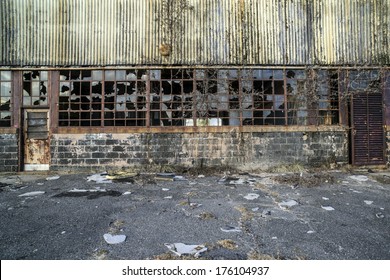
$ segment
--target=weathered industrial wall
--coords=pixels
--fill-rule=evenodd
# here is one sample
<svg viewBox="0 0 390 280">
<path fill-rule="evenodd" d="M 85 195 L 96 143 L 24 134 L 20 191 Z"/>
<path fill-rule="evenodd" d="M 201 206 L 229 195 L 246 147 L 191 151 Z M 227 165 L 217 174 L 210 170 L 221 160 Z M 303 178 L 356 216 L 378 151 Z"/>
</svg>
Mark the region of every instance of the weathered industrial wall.
<svg viewBox="0 0 390 280">
<path fill-rule="evenodd" d="M 389 0 L 193 0 L 58 0 L 1 0 L 0 5 L 0 66 L 68 66 L 145 65 L 177 64 L 188 65 L 318 65 L 384 65 L 390 63 L 390 4 Z"/>
<path fill-rule="evenodd" d="M 193 133 L 171 134 L 86 134 L 70 135 L 54 134 L 51 141 L 51 170 L 101 170 L 149 164 L 163 165 L 198 166 L 216 166 L 227 165 L 243 169 L 266 168 L 279 165 L 296 164 L 315 166 L 321 166 L 333 163 L 348 163 L 347 135 L 342 131 L 314 132 L 269 132 L 241 133 L 233 131 L 229 133 Z"/>
<path fill-rule="evenodd" d="M 17 134 L 0 134 L 0 172 L 14 172 L 18 171 L 18 139 Z"/>
</svg>

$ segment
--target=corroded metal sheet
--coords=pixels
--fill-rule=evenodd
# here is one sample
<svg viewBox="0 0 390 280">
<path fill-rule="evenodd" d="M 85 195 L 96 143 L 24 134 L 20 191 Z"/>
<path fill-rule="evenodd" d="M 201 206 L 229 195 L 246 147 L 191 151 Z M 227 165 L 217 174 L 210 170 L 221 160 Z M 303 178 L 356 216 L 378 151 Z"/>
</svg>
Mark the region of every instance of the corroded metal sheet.
<svg viewBox="0 0 390 280">
<path fill-rule="evenodd" d="M 385 65 L 390 63 L 390 33 L 389 29 L 390 9 L 390 0 L 204 0 L 82 0 L 1 0 L 0 5 L 0 13 L 2 17 L 0 21 L 0 66 L 57 66 L 82 65 L 89 66 L 134 65 L 146 64 L 151 65 L 181 64 L 190 65 L 312 65 Z"/>
</svg>

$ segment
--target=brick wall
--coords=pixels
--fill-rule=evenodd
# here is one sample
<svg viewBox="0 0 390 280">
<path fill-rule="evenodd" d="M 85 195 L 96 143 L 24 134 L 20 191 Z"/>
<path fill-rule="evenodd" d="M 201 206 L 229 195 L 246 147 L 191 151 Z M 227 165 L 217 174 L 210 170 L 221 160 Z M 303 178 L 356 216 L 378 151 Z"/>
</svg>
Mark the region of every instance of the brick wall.
<svg viewBox="0 0 390 280">
<path fill-rule="evenodd" d="M 298 164 L 316 166 L 333 163 L 348 163 L 348 151 L 346 134 L 340 130 L 335 132 L 261 132 L 241 133 L 237 132 L 225 133 L 185 133 L 167 134 L 163 133 L 153 134 L 149 133 L 141 134 L 82 134 L 68 135 L 56 134 L 52 136 L 51 145 L 51 170 L 102 170 L 109 168 L 146 164 L 194 166 L 213 166 L 226 165 L 238 167 L 243 169 L 266 168 L 279 165 L 292 164 Z"/>
<path fill-rule="evenodd" d="M 17 172 L 18 170 L 18 139 L 17 134 L 0 134 L 0 172 Z"/>
</svg>

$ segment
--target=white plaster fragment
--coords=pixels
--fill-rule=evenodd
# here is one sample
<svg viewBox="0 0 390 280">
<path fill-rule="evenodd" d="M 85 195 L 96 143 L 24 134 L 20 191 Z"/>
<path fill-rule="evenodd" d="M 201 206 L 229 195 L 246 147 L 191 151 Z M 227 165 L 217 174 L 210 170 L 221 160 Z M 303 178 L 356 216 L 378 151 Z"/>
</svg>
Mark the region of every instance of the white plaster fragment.
<svg viewBox="0 0 390 280">
<path fill-rule="evenodd" d="M 258 198 L 259 196 L 259 194 L 251 193 L 250 193 L 245 196 L 243 197 L 248 200 L 253 200 Z"/>
<path fill-rule="evenodd" d="M 123 195 L 130 195 L 132 193 L 129 191 L 127 191 L 122 194 Z"/>
<path fill-rule="evenodd" d="M 283 208 L 288 208 L 298 205 L 298 202 L 294 200 L 290 200 L 288 201 L 284 201 L 280 203 L 279 204 L 280 207 Z"/>
<path fill-rule="evenodd" d="M 374 201 L 364 200 L 364 203 L 368 205 L 371 205 L 373 202 Z"/>
<path fill-rule="evenodd" d="M 164 199 L 172 199 L 174 197 L 172 196 L 168 196 L 164 197 Z"/>
<path fill-rule="evenodd" d="M 112 183 L 112 180 L 107 179 L 107 174 L 103 174 L 105 173 L 101 174 L 95 174 L 87 177 L 87 180 L 88 182 L 93 181 L 97 183 Z"/>
<path fill-rule="evenodd" d="M 329 206 L 321 206 L 322 209 L 329 211 L 334 211 L 335 209 L 333 207 Z"/>
<path fill-rule="evenodd" d="M 118 235 L 104 234 L 103 236 L 105 241 L 109 244 L 118 244 L 124 242 L 126 240 L 126 236 L 124 235 Z"/>
<path fill-rule="evenodd" d="M 162 188 L 162 191 L 169 191 L 171 189 L 166 188 Z"/>
<path fill-rule="evenodd" d="M 44 191 L 32 191 L 34 192 L 29 192 L 22 194 L 19 195 L 19 197 L 27 197 L 41 195 L 45 193 Z"/>
<path fill-rule="evenodd" d="M 328 200 L 330 199 L 326 197 L 322 197 L 323 200 Z"/>
<path fill-rule="evenodd" d="M 308 234 L 312 234 L 316 232 L 312 230 L 311 230 L 306 233 Z"/>
</svg>

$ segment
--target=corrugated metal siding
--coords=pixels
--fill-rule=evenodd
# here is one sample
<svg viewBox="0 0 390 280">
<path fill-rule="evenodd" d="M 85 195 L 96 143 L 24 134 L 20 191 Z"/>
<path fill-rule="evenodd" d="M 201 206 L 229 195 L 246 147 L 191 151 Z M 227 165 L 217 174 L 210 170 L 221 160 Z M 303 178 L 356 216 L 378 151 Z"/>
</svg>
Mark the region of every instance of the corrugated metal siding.
<svg viewBox="0 0 390 280">
<path fill-rule="evenodd" d="M 0 5 L 1 65 L 18 66 L 30 65 L 35 66 L 87 65 L 91 66 L 124 65 L 198 64 L 209 65 L 227 64 L 232 65 L 310 65 L 316 64 L 327 65 L 381 65 L 390 63 L 390 33 L 389 29 L 390 13 L 390 0 L 195 0 L 37 0 L 1 0 Z M 168 56 L 162 56 L 158 50 L 161 43 L 172 45 L 172 53 Z"/>
</svg>

